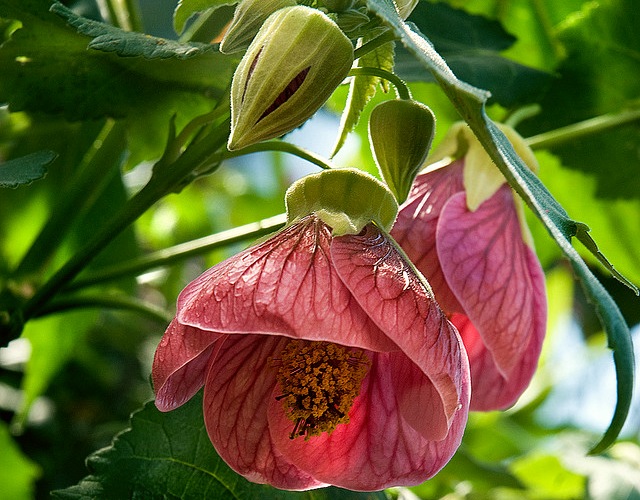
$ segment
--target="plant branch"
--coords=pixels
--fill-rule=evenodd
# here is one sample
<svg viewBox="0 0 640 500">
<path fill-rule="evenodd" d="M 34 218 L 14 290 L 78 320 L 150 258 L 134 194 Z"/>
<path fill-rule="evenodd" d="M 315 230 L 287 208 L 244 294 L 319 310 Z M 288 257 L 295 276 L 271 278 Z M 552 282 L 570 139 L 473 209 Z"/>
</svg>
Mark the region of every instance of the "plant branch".
<svg viewBox="0 0 640 500">
<path fill-rule="evenodd" d="M 546 149 L 555 147 L 571 141 L 595 134 L 614 129 L 640 120 L 640 108 L 606 114 L 590 119 L 536 135 L 526 139 L 527 144 L 533 149 Z"/>
<path fill-rule="evenodd" d="M 83 158 L 78 168 L 78 175 L 74 177 L 63 196 L 59 198 L 57 205 L 13 273 L 14 277 L 38 272 L 46 266 L 64 238 L 64 236 L 78 216 L 89 208 L 100 195 L 112 179 L 113 174 L 119 172 L 114 163 L 119 163 L 123 143 L 122 126 L 112 121 L 107 121 L 103 128 Z"/>
<path fill-rule="evenodd" d="M 122 294 L 112 295 L 106 294 L 98 295 L 86 295 L 62 297 L 56 298 L 39 310 L 35 317 L 39 317 L 51 314 L 79 308 L 85 308 L 114 309 L 127 310 L 143 314 L 162 323 L 169 323 L 173 316 L 163 309 L 147 302 Z"/>
<path fill-rule="evenodd" d="M 25 321 L 32 317 L 90 262 L 117 235 L 132 223 L 157 201 L 166 195 L 177 190 L 194 170 L 207 163 L 224 144 L 228 135 L 229 120 L 226 119 L 195 144 L 191 144 L 179 158 L 172 162 L 163 161 L 164 157 L 155 165 L 152 176 L 148 183 L 122 207 L 121 211 L 104 226 L 60 269 L 26 302 L 22 311 L 23 320 Z"/>
<path fill-rule="evenodd" d="M 250 239 L 254 239 L 263 236 L 281 228 L 286 223 L 286 214 L 280 214 L 275 216 L 184 243 L 180 244 L 114 265 L 106 267 L 79 279 L 75 281 L 65 288 L 66 291 L 82 289 L 107 281 L 126 276 L 138 275 L 149 269 L 166 266 L 193 256 L 203 254 L 222 247 Z"/>
</svg>

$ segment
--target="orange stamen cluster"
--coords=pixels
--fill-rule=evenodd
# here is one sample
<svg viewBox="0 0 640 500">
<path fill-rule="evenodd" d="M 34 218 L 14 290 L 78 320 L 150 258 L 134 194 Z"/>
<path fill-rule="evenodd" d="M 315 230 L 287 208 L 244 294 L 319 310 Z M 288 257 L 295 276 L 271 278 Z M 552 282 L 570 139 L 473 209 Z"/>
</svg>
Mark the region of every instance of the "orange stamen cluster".
<svg viewBox="0 0 640 500">
<path fill-rule="evenodd" d="M 279 358 L 273 360 L 278 368 L 276 377 L 283 392 L 277 399 L 282 400 L 286 414 L 294 423 L 294 428 L 290 435 L 291 439 L 304 435 L 306 440 L 323 432 L 331 433 L 338 424 L 350 422 L 348 414 L 360 390 L 361 383 L 367 373 L 370 362 L 362 350 L 344 347 L 333 343 L 296 340 L 291 340 L 282 351 Z"/>
</svg>

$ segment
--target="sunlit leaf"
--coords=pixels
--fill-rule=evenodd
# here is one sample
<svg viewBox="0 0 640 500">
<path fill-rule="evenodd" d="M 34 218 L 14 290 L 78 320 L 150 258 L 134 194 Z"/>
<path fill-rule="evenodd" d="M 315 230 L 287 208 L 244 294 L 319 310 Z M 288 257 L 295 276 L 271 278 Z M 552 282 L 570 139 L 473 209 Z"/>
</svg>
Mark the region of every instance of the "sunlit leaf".
<svg viewBox="0 0 640 500">
<path fill-rule="evenodd" d="M 186 23 L 192 15 L 214 8 L 226 5 L 231 5 L 236 4 L 239 0 L 180 0 L 174 12 L 174 29 L 179 34 L 183 32 Z"/>
<path fill-rule="evenodd" d="M 54 160 L 57 155 L 50 151 L 40 151 L 35 153 L 8 161 L 4 163 L 0 163 L 0 187 L 6 187 L 15 188 L 21 185 L 28 184 L 36 180 L 40 179 L 46 175 L 46 166 Z"/>
<path fill-rule="evenodd" d="M 333 488 L 318 489 L 305 492 L 290 492 L 275 489 L 269 486 L 251 483 L 239 476 L 228 467 L 216 453 L 207 435 L 202 414 L 202 397 L 200 393 L 183 406 L 168 413 L 160 413 L 152 403 L 148 403 L 143 409 L 133 414 L 129 429 L 118 435 L 111 446 L 100 451 L 89 457 L 87 464 L 91 474 L 76 485 L 66 489 L 53 492 L 55 498 L 75 499 L 86 498 L 118 499 L 125 498 L 174 498 L 178 499 L 199 498 L 275 498 L 285 500 L 374 499 L 384 500 L 388 497 L 383 492 L 359 493 Z"/>
<path fill-rule="evenodd" d="M 573 16 L 561 26 L 558 36 L 566 48 L 567 55 L 558 71 L 558 77 L 541 103 L 541 114 L 522 124 L 522 129 L 527 135 L 549 130 L 607 113 L 618 113 L 638 106 L 640 93 L 640 33 L 636 28 L 640 23 L 640 11 L 632 0 L 605 0 L 600 2 L 586 2 L 581 12 Z M 596 196 L 603 198 L 640 198 L 640 178 L 638 174 L 638 145 L 640 141 L 640 125 L 637 121 L 633 124 L 554 146 L 551 150 L 561 158 L 563 165 L 594 175 L 597 180 Z"/>
<path fill-rule="evenodd" d="M 526 485 L 534 498 L 553 498 L 558 500 L 567 499 L 583 498 L 585 493 L 585 478 L 569 470 L 563 465 L 558 457 L 551 455 L 534 454 L 515 461 L 510 467 L 522 483 Z"/>
<path fill-rule="evenodd" d="M 34 488 L 34 484 L 41 472 L 38 466 L 25 456 L 10 435 L 7 425 L 0 421 L 0 452 L 0 482 L 2 489 L 0 496 L 3 498 L 15 500 L 28 500 L 33 498 Z"/>
<path fill-rule="evenodd" d="M 341 121 L 336 143 L 333 150 L 332 156 L 335 156 L 344 144 L 347 134 L 352 131 L 357 124 L 364 108 L 375 94 L 378 86 L 381 82 L 380 77 L 370 76 L 354 76 L 351 80 L 347 100 Z M 394 64 L 394 43 L 387 43 L 366 54 L 359 59 L 356 67 L 371 67 L 381 69 L 392 72 Z M 385 86 L 389 84 L 385 81 Z"/>
<path fill-rule="evenodd" d="M 632 395 L 634 372 L 633 350 L 629 330 L 616 304 L 594 276 L 571 244 L 571 238 L 578 233 L 578 223 L 570 218 L 565 211 L 519 157 L 505 136 L 486 114 L 484 106 L 489 96 L 487 92 L 476 88 L 458 79 L 427 39 L 411 30 L 398 16 L 391 0 L 369 0 L 369 5 L 397 35 L 407 49 L 430 70 L 436 80 L 509 182 L 542 222 L 570 262 L 585 291 L 586 296 L 593 305 L 607 333 L 609 346 L 613 351 L 618 383 L 618 399 L 615 412 L 609 428 L 592 452 L 601 452 L 614 442 L 620 431 L 629 411 Z"/>
</svg>

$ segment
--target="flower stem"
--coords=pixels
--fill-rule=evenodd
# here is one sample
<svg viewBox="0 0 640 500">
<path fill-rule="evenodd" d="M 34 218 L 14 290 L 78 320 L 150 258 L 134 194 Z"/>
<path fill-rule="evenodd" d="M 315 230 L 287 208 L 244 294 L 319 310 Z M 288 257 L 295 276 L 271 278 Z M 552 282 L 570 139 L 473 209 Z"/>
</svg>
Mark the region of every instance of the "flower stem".
<svg viewBox="0 0 640 500">
<path fill-rule="evenodd" d="M 66 291 L 81 289 L 107 281 L 117 279 L 124 276 L 138 275 L 150 269 L 169 265 L 178 261 L 222 247 L 250 239 L 254 239 L 270 233 L 282 227 L 286 221 L 286 214 L 280 214 L 272 217 L 217 233 L 212 235 L 180 244 L 114 265 L 103 268 L 75 281 L 65 288 Z"/>
<path fill-rule="evenodd" d="M 389 29 L 379 36 L 370 40 L 354 50 L 354 60 L 356 60 L 386 43 L 394 41 L 396 38 L 395 34 Z"/>
<path fill-rule="evenodd" d="M 224 144 L 228 135 L 229 122 L 227 118 L 195 144 L 191 144 L 175 161 L 165 162 L 165 156 L 155 165 L 152 176 L 148 183 L 123 206 L 120 212 L 105 225 L 60 269 L 26 302 L 22 311 L 22 316 L 25 321 L 35 316 L 41 308 L 88 264 L 114 237 L 131 224 L 156 202 L 166 195 L 177 190 L 194 170 L 207 163 Z"/>
<path fill-rule="evenodd" d="M 614 113 L 606 114 L 533 136 L 526 139 L 527 144 L 533 149 L 545 149 L 552 148 L 577 139 L 609 130 L 640 120 L 640 109 L 632 109 Z"/>
<path fill-rule="evenodd" d="M 373 76 L 385 79 L 392 83 L 395 87 L 400 98 L 406 100 L 411 99 L 411 93 L 405 82 L 393 73 L 380 68 L 370 67 L 357 67 L 351 69 L 349 73 L 350 76 Z"/>
<path fill-rule="evenodd" d="M 312 152 L 294 144 L 283 141 L 275 140 L 265 142 L 257 143 L 238 150 L 230 151 L 224 151 L 221 153 L 220 160 L 228 159 L 259 152 L 274 151 L 286 152 L 305 160 L 323 169 L 329 169 L 334 168 L 326 159 Z"/>
</svg>

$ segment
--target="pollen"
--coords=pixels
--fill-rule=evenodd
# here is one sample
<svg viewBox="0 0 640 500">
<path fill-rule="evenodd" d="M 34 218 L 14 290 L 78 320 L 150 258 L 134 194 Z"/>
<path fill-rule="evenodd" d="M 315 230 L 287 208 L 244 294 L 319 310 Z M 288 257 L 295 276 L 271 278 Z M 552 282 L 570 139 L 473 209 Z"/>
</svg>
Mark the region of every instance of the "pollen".
<svg viewBox="0 0 640 500">
<path fill-rule="evenodd" d="M 361 383 L 369 369 L 370 361 L 362 350 L 344 347 L 333 343 L 296 340 L 291 340 L 283 350 L 278 358 L 272 358 L 272 365 L 278 369 L 276 377 L 283 393 L 275 399 L 282 400 L 285 412 L 295 425 L 289 439 L 305 436 L 305 440 L 324 432 L 331 433 L 337 425 L 349 422 L 349 412 L 360 390 Z"/>
</svg>

